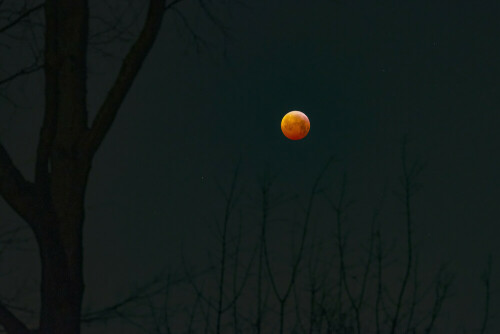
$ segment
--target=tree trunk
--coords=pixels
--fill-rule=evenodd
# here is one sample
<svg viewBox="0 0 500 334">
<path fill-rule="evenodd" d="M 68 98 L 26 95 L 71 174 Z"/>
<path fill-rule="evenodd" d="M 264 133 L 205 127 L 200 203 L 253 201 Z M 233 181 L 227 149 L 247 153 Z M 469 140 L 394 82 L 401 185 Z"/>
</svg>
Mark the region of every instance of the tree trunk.
<svg viewBox="0 0 500 334">
<path fill-rule="evenodd" d="M 80 333 L 80 323 L 81 307 L 83 296 L 84 284 L 83 280 L 82 231 L 84 216 L 83 206 L 86 181 L 89 169 L 88 164 L 83 163 L 79 166 L 74 160 L 72 169 L 68 167 L 71 172 L 61 175 L 54 173 L 52 177 L 52 187 L 49 194 L 47 213 L 39 223 L 41 228 L 36 230 L 36 235 L 39 246 L 42 267 L 40 329 L 40 334 L 60 334 L 67 333 L 76 334 Z M 71 200 L 74 204 L 69 206 L 67 200 Z"/>
<path fill-rule="evenodd" d="M 14 164 L 4 146 L 0 142 L 0 194 L 6 201 L 30 226 L 34 232 L 39 248 L 42 269 L 41 278 L 41 307 L 38 334 L 79 334 L 84 286 L 82 236 L 85 192 L 92 159 L 112 124 L 117 112 L 152 46 L 160 29 L 163 15 L 166 8 L 163 0 L 151 0 L 146 20 L 139 36 L 126 55 L 116 79 L 90 127 L 87 118 L 87 86 L 88 0 L 46 0 L 44 4 L 45 18 L 45 46 L 44 63 L 45 85 L 45 105 L 44 118 L 38 142 L 34 182 L 28 181 Z M 0 324 L 8 334 L 28 334 L 31 330 L 0 302 Z M 173 0 L 169 8 L 178 2 Z"/>
<path fill-rule="evenodd" d="M 61 333 L 80 333 L 80 323 L 81 305 L 83 294 L 82 261 L 81 243 L 74 245 L 66 245 L 60 236 L 58 226 L 60 222 L 56 220 L 46 222 L 54 226 L 45 229 L 39 239 L 39 245 L 42 263 L 41 299 L 42 303 L 40 317 L 40 333 L 47 334 L 52 333 L 56 334 Z"/>
<path fill-rule="evenodd" d="M 88 39 L 88 5 L 86 0 L 46 0 L 45 5 L 46 33 L 45 38 L 45 118 L 41 133 L 38 154 L 36 179 L 41 198 L 44 203 L 44 215 L 35 226 L 39 226 L 35 232 L 39 246 L 42 268 L 40 328 L 41 334 L 80 334 L 80 319 L 84 285 L 82 265 L 82 230 L 84 218 L 84 198 L 91 158 L 91 153 L 82 149 L 80 143 L 87 130 L 86 81 L 86 58 Z"/>
</svg>

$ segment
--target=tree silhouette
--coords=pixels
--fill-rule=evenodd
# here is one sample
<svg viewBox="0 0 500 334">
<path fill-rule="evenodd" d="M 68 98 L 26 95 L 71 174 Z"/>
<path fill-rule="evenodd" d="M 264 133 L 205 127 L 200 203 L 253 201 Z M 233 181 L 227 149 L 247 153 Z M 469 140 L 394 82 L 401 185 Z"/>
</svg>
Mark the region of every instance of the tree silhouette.
<svg viewBox="0 0 500 334">
<path fill-rule="evenodd" d="M 400 185 L 394 193 L 404 209 L 401 221 L 406 233 L 402 242 L 403 252 L 394 252 L 394 245 L 389 245 L 383 236 L 383 225 L 381 215 L 387 211 L 385 203 L 387 190 L 383 190 L 370 215 L 366 241 L 361 245 L 359 239 L 351 246 L 348 239 L 349 226 L 353 223 L 349 218 L 350 211 L 361 210 L 351 198 L 345 173 L 335 183 L 325 182 L 328 162 L 312 183 L 312 188 L 301 201 L 299 196 L 276 194 L 276 176 L 265 176 L 260 180 L 254 196 L 250 193 L 247 197 L 252 205 L 235 201 L 237 168 L 224 199 L 225 204 L 215 238 L 215 246 L 207 246 L 207 254 L 215 248 L 216 258 L 207 257 L 208 268 L 196 279 L 185 269 L 188 281 L 177 289 L 186 291 L 182 302 L 175 307 L 185 309 L 184 322 L 176 327 L 157 327 L 146 331 L 153 334 L 210 332 L 219 333 L 319 333 L 337 334 L 376 333 L 429 334 L 442 330 L 441 317 L 450 296 L 454 276 L 447 264 L 442 264 L 428 281 L 422 277 L 419 259 L 420 249 L 417 245 L 414 200 L 420 185 L 419 175 L 424 165 L 417 159 L 408 158 L 406 140 L 401 148 L 401 170 Z M 278 230 L 280 246 L 274 248 L 270 228 L 276 220 L 290 221 L 274 214 L 280 206 L 286 207 L 281 213 L 290 213 L 294 207 L 300 209 L 292 215 L 299 223 L 294 238 L 296 243 L 288 256 L 274 257 L 272 251 L 283 250 L 284 230 Z M 490 305 L 491 263 L 490 257 L 481 279 L 486 291 L 481 333 L 486 333 Z M 246 213 L 248 226 L 242 228 L 233 212 L 257 208 L 256 216 Z M 315 208 L 321 206 L 322 201 L 331 211 L 331 216 L 314 216 Z M 172 314 L 172 307 L 164 304 L 155 308 L 155 314 Z M 314 220 L 324 221 L 319 226 Z M 185 257 L 183 267 L 188 268 Z"/>
<path fill-rule="evenodd" d="M 44 14 L 44 38 L 41 58 L 36 55 L 34 63 L 0 79 L 0 84 L 7 84 L 20 77 L 42 69 L 44 74 L 44 115 L 37 146 L 34 180 L 27 178 L 14 163 L 4 145 L 0 143 L 0 193 L 6 202 L 28 225 L 35 235 L 41 262 L 41 276 L 39 321 L 37 329 L 30 329 L 5 304 L 0 304 L 0 323 L 8 334 L 47 333 L 80 333 L 83 295 L 84 291 L 83 270 L 82 229 L 85 219 L 84 198 L 93 158 L 107 134 L 126 96 L 157 37 L 165 12 L 176 7 L 182 0 L 151 0 L 142 29 L 125 56 L 118 74 L 93 120 L 89 120 L 89 109 L 87 105 L 87 58 L 89 43 L 89 0 L 46 0 L 32 7 L 27 2 L 9 14 L 7 22 L 0 27 L 0 33 L 5 33 L 21 24 L 30 24 L 30 16 L 42 10 Z M 0 0 L 0 11 L 5 3 Z"/>
</svg>

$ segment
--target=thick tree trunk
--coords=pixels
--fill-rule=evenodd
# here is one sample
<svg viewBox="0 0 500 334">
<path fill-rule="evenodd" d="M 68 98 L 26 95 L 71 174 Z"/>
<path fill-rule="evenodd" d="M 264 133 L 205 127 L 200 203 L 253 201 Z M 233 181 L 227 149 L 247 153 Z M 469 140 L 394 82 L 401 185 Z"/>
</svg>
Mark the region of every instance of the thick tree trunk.
<svg viewBox="0 0 500 334">
<path fill-rule="evenodd" d="M 46 223 L 55 225 L 44 230 L 42 235 L 39 238 L 39 243 L 42 266 L 41 298 L 42 302 L 40 317 L 40 333 L 45 334 L 80 333 L 80 321 L 81 305 L 83 294 L 83 279 L 81 273 L 82 263 L 81 248 L 81 244 L 73 245 L 65 245 L 61 239 L 58 225 L 61 223 L 56 220 Z"/>
<path fill-rule="evenodd" d="M 84 216 L 83 206 L 86 181 L 89 169 L 88 163 L 75 161 L 71 164 L 66 164 L 69 171 L 61 175 L 55 172 L 52 176 L 52 185 L 47 213 L 39 223 L 41 228 L 36 232 L 40 253 L 42 268 L 40 328 L 40 334 L 60 334 L 67 333 L 76 334 L 80 333 L 80 318 L 84 287 L 82 267 L 83 267 L 82 246 L 82 231 Z M 71 200 L 73 204 L 69 204 L 66 200 Z"/>
<path fill-rule="evenodd" d="M 38 144 L 34 182 L 27 181 L 12 161 L 5 148 L 0 142 L 0 194 L 15 211 L 28 223 L 34 232 L 38 243 L 42 266 L 41 281 L 41 307 L 38 334 L 79 334 L 82 302 L 84 290 L 82 236 L 85 192 L 92 159 L 112 124 L 117 112 L 152 46 L 159 31 L 165 7 L 164 0 L 151 0 L 145 24 L 138 38 L 123 61 L 120 71 L 90 128 L 87 121 L 87 100 L 86 91 L 88 28 L 88 0 L 46 0 L 44 4 L 46 29 L 44 66 L 45 82 L 45 113 Z M 10 334 L 28 334 L 31 330 L 0 302 L 0 325 Z M 179 2 L 174 0 L 169 7 Z"/>
<path fill-rule="evenodd" d="M 46 30 L 45 43 L 46 115 L 40 136 L 36 180 L 44 203 L 45 213 L 38 224 L 40 228 L 35 232 L 38 240 L 42 266 L 40 329 L 41 334 L 80 334 L 80 319 L 84 285 L 82 269 L 82 230 L 84 218 L 84 198 L 91 158 L 90 152 L 83 150 L 79 144 L 88 130 L 87 121 L 86 90 L 86 61 L 88 30 L 88 5 L 86 0 L 47 0 L 45 4 Z"/>
</svg>

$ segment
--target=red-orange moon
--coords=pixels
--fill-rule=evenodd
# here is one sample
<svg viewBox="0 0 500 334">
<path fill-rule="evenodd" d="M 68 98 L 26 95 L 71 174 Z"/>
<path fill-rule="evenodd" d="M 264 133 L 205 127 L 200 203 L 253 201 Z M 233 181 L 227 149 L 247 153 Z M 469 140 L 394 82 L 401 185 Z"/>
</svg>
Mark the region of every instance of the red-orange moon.
<svg viewBox="0 0 500 334">
<path fill-rule="evenodd" d="M 310 123 L 308 117 L 303 113 L 299 111 L 289 111 L 283 118 L 281 122 L 281 129 L 283 133 L 288 139 L 295 140 L 299 140 L 304 138 L 308 134 L 310 127 Z"/>
</svg>

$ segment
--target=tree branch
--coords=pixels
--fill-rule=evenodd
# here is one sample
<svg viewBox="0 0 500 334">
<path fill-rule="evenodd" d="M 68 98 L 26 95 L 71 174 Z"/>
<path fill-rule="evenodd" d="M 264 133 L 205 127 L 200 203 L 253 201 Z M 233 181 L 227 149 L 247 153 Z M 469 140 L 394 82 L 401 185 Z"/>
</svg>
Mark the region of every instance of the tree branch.
<svg viewBox="0 0 500 334">
<path fill-rule="evenodd" d="M 94 120 L 90 130 L 85 137 L 84 142 L 84 148 L 92 153 L 97 150 L 110 128 L 116 116 L 118 110 L 125 98 L 144 61 L 153 45 L 160 29 L 165 8 L 163 0 L 150 0 L 147 17 L 141 33 L 129 51 L 124 60 L 118 75 L 112 87 L 109 91 Z"/>
<path fill-rule="evenodd" d="M 4 146 L 0 142 L 0 194 L 11 207 L 22 217 L 28 222 L 33 222 L 36 215 L 36 198 L 33 184 L 25 179 L 21 173 L 14 164 Z"/>
<path fill-rule="evenodd" d="M 25 18 L 40 9 L 44 7 L 44 2 L 40 4 L 27 10 L 21 14 L 15 19 L 4 26 L 0 27 L 0 33 L 3 33 L 17 24 Z"/>
<path fill-rule="evenodd" d="M 482 276 L 482 280 L 485 287 L 485 302 L 484 315 L 481 327 L 480 334 L 482 334 L 486 333 L 487 326 L 489 318 L 490 301 L 491 287 L 490 288 L 491 280 L 492 262 L 492 258 L 491 254 L 489 254 L 488 259 L 487 266 Z"/>
<path fill-rule="evenodd" d="M 34 65 L 26 67 L 7 77 L 2 79 L 0 79 L 0 86 L 5 84 L 19 77 L 27 75 L 38 71 L 42 69 L 44 64 L 40 64 L 36 63 Z"/>
<path fill-rule="evenodd" d="M 411 198 L 413 194 L 415 186 L 415 179 L 420 169 L 416 170 L 419 165 L 415 162 L 412 167 L 408 167 L 407 154 L 406 156 L 408 143 L 406 137 L 403 140 L 401 156 L 403 171 L 402 185 L 404 189 L 405 216 L 407 232 L 407 263 L 404 276 L 398 296 L 395 313 L 392 319 L 391 334 L 395 334 L 398 323 L 401 310 L 403 306 L 403 301 L 412 268 L 413 260 L 413 249 L 412 224 L 413 226 L 412 215 Z"/>
<path fill-rule="evenodd" d="M 29 334 L 31 333 L 24 323 L 23 323 L 8 309 L 0 302 L 0 323 L 8 334 Z"/>
</svg>

